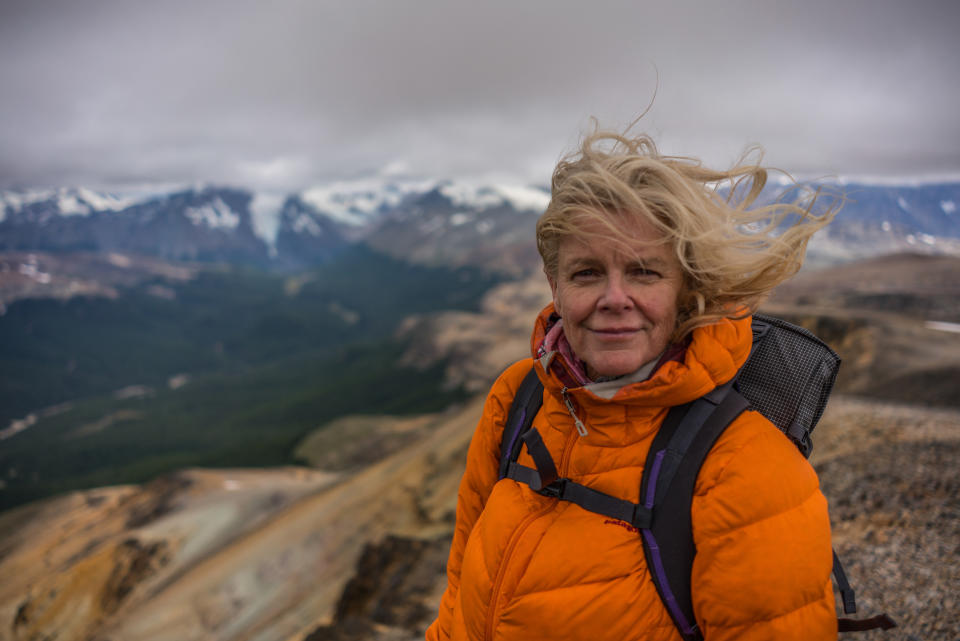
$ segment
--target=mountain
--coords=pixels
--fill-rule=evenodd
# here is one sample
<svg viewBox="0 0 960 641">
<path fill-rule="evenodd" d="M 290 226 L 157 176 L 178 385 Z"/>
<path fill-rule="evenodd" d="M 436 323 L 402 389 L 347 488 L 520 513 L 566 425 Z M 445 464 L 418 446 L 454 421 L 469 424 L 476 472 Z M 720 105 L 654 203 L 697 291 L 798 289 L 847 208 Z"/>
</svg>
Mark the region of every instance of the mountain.
<svg viewBox="0 0 960 641">
<path fill-rule="evenodd" d="M 537 217 L 547 205 L 549 198 L 545 192 L 533 189 L 508 191 L 491 187 L 470 187 L 445 183 L 423 193 L 409 195 L 388 211 L 368 230 L 364 238 L 369 245 L 395 257 L 426 264 L 460 266 L 471 265 L 518 275 L 536 267 L 539 260 L 535 249 L 534 230 Z"/>
<path fill-rule="evenodd" d="M 807 258 L 817 264 L 834 264 L 874 256 L 904 252 L 915 253 L 960 255 L 960 213 L 956 212 L 960 199 L 960 182 L 882 184 L 841 180 L 813 182 L 802 186 L 799 191 L 789 193 L 803 203 L 821 188 L 824 206 L 841 205 L 836 218 L 827 228 L 812 239 Z M 761 198 L 765 202 L 771 202 L 783 193 L 783 185 L 773 184 L 767 188 Z"/>
<path fill-rule="evenodd" d="M 221 262 L 287 270 L 323 264 L 350 245 L 361 241 L 400 259 L 424 264 L 471 265 L 517 274 L 537 265 L 533 239 L 534 218 L 546 207 L 550 195 L 543 189 L 518 185 L 372 178 L 323 184 L 294 194 L 268 194 L 239 188 L 199 187 L 135 199 L 79 189 L 0 193 L 0 251 L 85 251 L 131 253 L 180 261 Z M 805 183 L 787 195 L 803 203 L 818 187 L 824 191 L 824 203 L 844 203 L 834 223 L 811 241 L 810 259 L 818 263 L 837 263 L 879 254 L 905 252 L 960 255 L 960 186 L 959 182 L 883 184 L 849 181 Z M 784 185 L 772 181 L 760 199 L 766 204 L 783 195 Z"/>
<path fill-rule="evenodd" d="M 291 269 L 324 263 L 341 251 L 350 244 L 339 225 L 331 218 L 323 215 L 299 196 L 293 195 L 286 199 L 279 213 L 279 225 L 272 243 L 268 245 L 273 266 Z"/>
<path fill-rule="evenodd" d="M 165 259 L 211 262 L 267 263 L 267 246 L 253 231 L 250 211 L 251 193 L 237 189 L 207 187 L 176 192 L 136 202 L 92 194 L 89 190 L 62 190 L 48 194 L 32 194 L 30 198 L 6 191 L 0 199 L 5 208 L 0 223 L 0 250 L 14 251 L 21 250 L 123 252 L 149 255 Z"/>
<path fill-rule="evenodd" d="M 350 244 L 366 240 L 397 257 L 423 263 L 492 264 L 490 249 L 524 246 L 527 253 L 531 251 L 533 218 L 545 207 L 549 196 L 540 189 L 511 185 L 485 186 L 439 181 L 364 180 L 334 183 L 283 196 L 227 187 L 198 187 L 136 200 L 99 194 L 85 189 L 64 189 L 45 192 L 0 192 L 0 251 L 83 251 L 132 253 L 179 261 L 220 262 L 289 270 L 324 264 Z M 438 251 L 431 253 L 425 245 L 436 243 Z"/>
</svg>

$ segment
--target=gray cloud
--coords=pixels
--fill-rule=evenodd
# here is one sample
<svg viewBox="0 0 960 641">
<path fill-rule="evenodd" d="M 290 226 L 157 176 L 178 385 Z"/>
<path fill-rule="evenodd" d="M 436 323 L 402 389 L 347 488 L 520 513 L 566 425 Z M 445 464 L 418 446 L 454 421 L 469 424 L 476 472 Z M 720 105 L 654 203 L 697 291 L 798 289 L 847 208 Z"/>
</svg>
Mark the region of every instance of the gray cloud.
<svg viewBox="0 0 960 641">
<path fill-rule="evenodd" d="M 428 175 L 514 175 L 523 180 L 546 182 L 551 165 L 595 115 L 605 124 L 622 128 L 658 94 L 640 127 L 653 133 L 666 151 L 700 156 L 710 163 L 729 164 L 748 143 L 763 143 L 770 163 L 798 173 L 908 174 L 960 172 L 960 121 L 957 117 L 960 7 L 954 2 L 831 1 L 787 2 L 575 2 L 571 1 L 485 2 L 354 0 L 350 2 L 254 1 L 163 2 L 8 2 L 0 11 L 0 187 L 81 184 L 121 188 L 130 183 L 214 181 L 289 189 L 393 166 Z"/>
</svg>

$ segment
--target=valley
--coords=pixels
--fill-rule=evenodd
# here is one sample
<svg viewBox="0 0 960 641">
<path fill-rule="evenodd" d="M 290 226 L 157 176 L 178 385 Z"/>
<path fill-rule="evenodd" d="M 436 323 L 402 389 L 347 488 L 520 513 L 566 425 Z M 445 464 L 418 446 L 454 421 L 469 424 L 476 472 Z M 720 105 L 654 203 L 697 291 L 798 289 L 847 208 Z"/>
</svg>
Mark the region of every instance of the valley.
<svg viewBox="0 0 960 641">
<path fill-rule="evenodd" d="M 465 398 L 458 386 L 441 388 L 442 365 L 405 362 L 405 344 L 393 337 L 403 318 L 436 310 L 476 309 L 484 292 L 499 279 L 474 269 L 416 266 L 359 247 L 318 270 L 294 276 L 222 267 L 194 267 L 188 278 L 159 280 L 135 274 L 112 296 L 73 296 L 66 300 L 34 298 L 12 302 L 0 320 L 0 494 L 0 510 L 71 489 L 147 481 L 157 475 L 187 466 L 285 465 L 293 463 L 292 447 L 305 433 L 336 417 L 357 412 L 414 413 L 437 410 Z M 173 297 L 158 297 L 150 290 L 162 283 Z"/>
<path fill-rule="evenodd" d="M 115 486 L 64 495 L 0 514 L 0 572 L 17 580 L 4 582 L 0 609 L 0 639 L 180 639 L 413 640 L 432 619 L 445 582 L 444 567 L 459 475 L 486 386 L 507 363 L 528 352 L 528 321 L 550 297 L 539 276 L 492 287 L 475 311 L 447 311 L 410 317 L 398 331 L 408 341 L 399 361 L 420 368 L 438 367 L 437 387 L 475 390 L 475 395 L 438 412 L 400 416 L 353 415 L 334 420 L 300 441 L 296 451 L 309 466 L 241 470 L 189 468 L 161 476 L 142 486 Z M 938 375 L 944 366 L 957 367 L 960 335 L 923 328 L 923 315 L 893 311 L 889 300 L 881 313 L 861 306 L 856 284 L 865 269 L 889 284 L 884 293 L 896 298 L 941 273 L 946 282 L 959 282 L 960 261 L 952 258 L 926 273 L 927 261 L 898 256 L 884 262 L 803 273 L 773 299 L 765 311 L 785 314 L 825 335 L 844 357 L 846 371 L 815 435 L 813 461 L 832 507 L 835 543 L 844 560 L 864 615 L 886 611 L 902 625 L 882 639 L 949 639 L 951 586 L 959 580 L 954 565 L 940 562 L 960 533 L 954 453 L 960 443 L 960 413 L 955 404 L 958 378 Z M 930 388 L 919 397 L 888 375 L 891 357 Z M 814 295 L 832 301 L 829 305 L 797 297 Z M 908 361 L 902 346 L 912 346 Z"/>
</svg>

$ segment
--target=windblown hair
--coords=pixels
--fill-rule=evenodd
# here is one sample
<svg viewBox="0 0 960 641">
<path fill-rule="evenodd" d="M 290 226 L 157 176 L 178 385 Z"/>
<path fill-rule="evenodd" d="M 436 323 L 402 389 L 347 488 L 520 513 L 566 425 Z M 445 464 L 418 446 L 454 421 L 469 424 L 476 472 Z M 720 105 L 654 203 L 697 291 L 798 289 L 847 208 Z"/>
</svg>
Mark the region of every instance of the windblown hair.
<svg viewBox="0 0 960 641">
<path fill-rule="evenodd" d="M 597 130 L 584 138 L 578 151 L 560 160 L 552 176 L 552 199 L 536 227 L 537 243 L 547 275 L 557 277 L 560 244 L 563 238 L 599 236 L 622 244 L 626 252 L 637 242 L 623 236 L 622 225 L 625 216 L 650 222 L 673 247 L 685 275 L 678 302 L 678 321 L 671 340 L 680 341 L 696 327 L 710 324 L 722 318 L 741 318 L 754 312 L 775 287 L 800 270 L 810 236 L 830 222 L 842 203 L 841 197 L 793 184 L 778 200 L 760 205 L 769 170 L 761 167 L 762 149 L 749 149 L 731 170 L 718 171 L 703 167 L 697 159 L 661 155 L 651 138 Z"/>
</svg>

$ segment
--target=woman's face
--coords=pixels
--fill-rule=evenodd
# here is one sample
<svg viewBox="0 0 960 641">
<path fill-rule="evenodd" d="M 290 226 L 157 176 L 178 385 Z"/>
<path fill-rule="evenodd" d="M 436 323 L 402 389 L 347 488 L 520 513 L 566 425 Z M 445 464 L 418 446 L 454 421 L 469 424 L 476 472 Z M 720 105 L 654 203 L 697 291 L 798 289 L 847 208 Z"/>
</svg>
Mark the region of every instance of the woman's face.
<svg viewBox="0 0 960 641">
<path fill-rule="evenodd" d="M 565 237 L 559 245 L 558 269 L 555 278 L 548 275 L 556 310 L 563 319 L 564 332 L 575 354 L 586 363 L 589 378 L 618 376 L 633 372 L 663 352 L 676 325 L 678 296 L 683 282 L 682 269 L 669 243 L 650 244 L 663 238 L 653 226 L 642 220 L 621 220 L 620 230 L 634 251 L 625 252 L 622 245 L 600 237 Z M 601 227 L 587 227 L 586 232 L 601 232 Z"/>
</svg>

